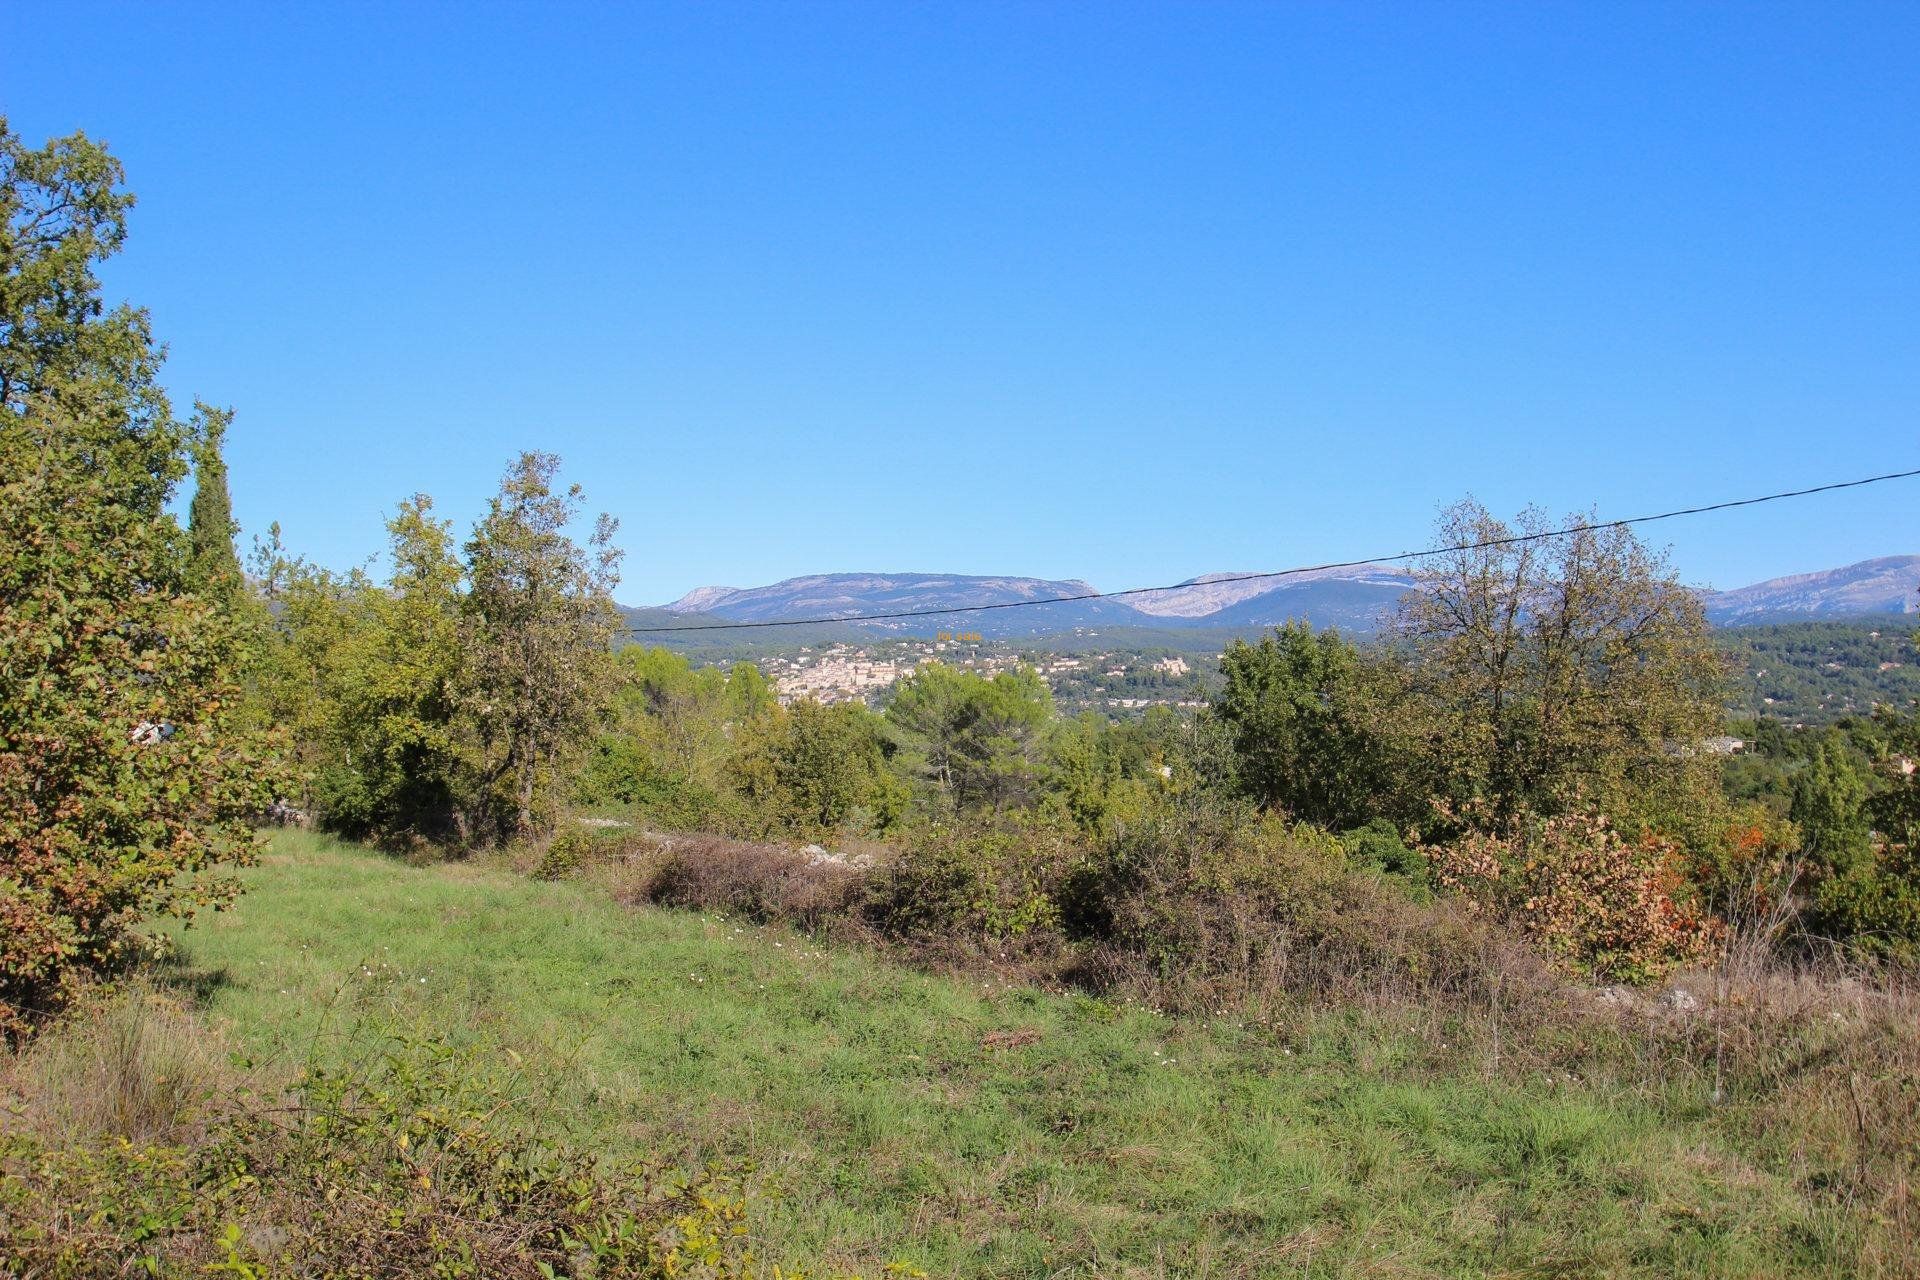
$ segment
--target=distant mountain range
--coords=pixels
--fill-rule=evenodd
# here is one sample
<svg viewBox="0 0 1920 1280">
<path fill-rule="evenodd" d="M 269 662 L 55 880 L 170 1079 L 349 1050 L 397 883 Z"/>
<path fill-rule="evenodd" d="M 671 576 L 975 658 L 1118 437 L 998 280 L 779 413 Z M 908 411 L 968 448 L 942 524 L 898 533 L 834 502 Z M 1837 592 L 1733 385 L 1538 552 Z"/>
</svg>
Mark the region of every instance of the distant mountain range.
<svg viewBox="0 0 1920 1280">
<path fill-rule="evenodd" d="M 1835 569 L 1776 578 L 1734 590 L 1703 593 L 1703 600 L 1709 619 L 1722 626 L 1881 614 L 1913 614 L 1920 608 L 1920 555 L 1882 557 Z"/>
<path fill-rule="evenodd" d="M 859 621 L 872 615 L 995 606 L 1095 593 L 1088 582 L 1021 577 L 910 573 L 850 573 L 811 575 L 756 588 L 702 587 L 663 607 L 629 611 L 633 625 L 691 626 L 704 621 L 775 623 L 793 619 L 835 619 L 833 627 L 812 629 L 816 640 L 830 634 L 924 634 L 938 630 L 972 632 L 1003 639 L 1125 628 L 1161 631 L 1255 632 L 1296 619 L 1361 635 L 1376 630 L 1416 579 L 1403 568 L 1367 565 L 1279 578 L 1254 578 L 1228 573 L 1207 574 L 1173 587 L 1119 597 L 915 617 Z M 1728 591 L 1701 591 L 1708 619 L 1720 626 L 1920 611 L 1920 556 L 1883 557 L 1828 571 L 1787 576 Z M 770 641 L 794 638 L 785 627 L 768 627 L 761 634 Z"/>
</svg>

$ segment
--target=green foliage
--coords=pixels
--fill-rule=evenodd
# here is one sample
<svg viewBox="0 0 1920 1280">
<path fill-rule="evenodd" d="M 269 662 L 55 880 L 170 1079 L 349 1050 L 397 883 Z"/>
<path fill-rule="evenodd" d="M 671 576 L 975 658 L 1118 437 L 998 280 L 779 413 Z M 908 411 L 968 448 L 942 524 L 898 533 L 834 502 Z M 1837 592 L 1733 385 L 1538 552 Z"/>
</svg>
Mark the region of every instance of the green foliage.
<svg viewBox="0 0 1920 1280">
<path fill-rule="evenodd" d="M 1881 716 L 1855 734 L 1876 749 L 1877 765 L 1864 765 L 1862 757 L 1831 737 L 1820 743 L 1811 762 L 1795 777 L 1794 815 L 1805 835 L 1806 854 L 1815 882 L 1809 925 L 1815 932 L 1850 942 L 1863 951 L 1912 961 L 1920 958 L 1920 773 L 1907 771 L 1920 751 L 1920 716 Z"/>
<path fill-rule="evenodd" d="M 1074 824 L 1084 833 L 1093 834 L 1141 812 L 1155 792 L 1164 788 L 1170 779 L 1161 772 L 1167 751 L 1165 741 L 1155 739 L 1163 725 L 1159 716 L 1128 724 L 1115 724 L 1086 711 L 1075 718 L 1055 721 L 1045 735 L 1043 757 L 1044 803 L 1048 811 Z"/>
<path fill-rule="evenodd" d="M 1910 845 L 1887 850 L 1871 864 L 1858 866 L 1820 883 L 1815 893 L 1812 927 L 1849 942 L 1865 953 L 1889 956 L 1909 963 L 1920 958 L 1920 863 Z"/>
<path fill-rule="evenodd" d="M 101 145 L 80 132 L 30 149 L 0 116 L 0 412 L 16 420 L 30 411 L 58 416 L 74 451 L 107 478 L 114 494 L 144 515 L 156 517 L 187 468 L 179 428 L 156 378 L 165 351 L 152 338 L 147 313 L 125 304 L 108 310 L 101 298 L 97 267 L 122 249 L 134 196 L 123 188 L 123 166 Z"/>
<path fill-rule="evenodd" d="M 234 412 L 198 404 L 191 450 L 196 488 L 189 509 L 188 542 L 188 577 L 196 590 L 232 603 L 244 587 L 234 540 L 239 528 L 232 516 L 226 465 L 221 451 Z"/>
<path fill-rule="evenodd" d="M 565 531 L 580 513 L 581 489 L 554 490 L 560 460 L 555 455 L 529 452 L 518 457 L 466 546 L 468 588 L 463 710 L 472 718 L 478 784 L 474 810 L 476 833 L 484 842 L 534 835 L 551 823 L 552 784 L 563 761 L 593 736 L 610 690 L 609 648 L 619 618 L 611 600 L 620 554 L 611 544 L 617 524 L 603 513 L 583 549 Z"/>
<path fill-rule="evenodd" d="M 388 587 L 377 587 L 358 573 L 342 576 L 294 562 L 272 565 L 278 609 L 271 640 L 255 673 L 255 692 L 267 717 L 292 731 L 309 776 L 311 805 L 324 825 L 351 835 L 394 841 L 410 839 L 447 840 L 460 836 L 466 799 L 472 788 L 469 744 L 463 720 L 462 569 L 454 555 L 447 523 L 434 518 L 431 498 L 416 494 L 387 523 L 393 576 Z"/>
<path fill-rule="evenodd" d="M 1417 850 L 1408 846 L 1401 831 L 1385 818 L 1374 818 L 1365 825 L 1345 832 L 1342 836 L 1342 842 L 1352 865 L 1392 878 L 1414 901 L 1425 902 L 1431 899 L 1426 858 Z"/>
<path fill-rule="evenodd" d="M 898 682 L 886 709 L 887 720 L 901 741 L 903 755 L 917 774 L 933 784 L 944 803 L 957 810 L 982 809 L 1000 812 L 1031 800 L 1038 776 L 1036 759 L 1041 733 L 1052 713 L 1048 687 L 1029 666 L 987 678 L 935 662 L 924 664 Z"/>
<path fill-rule="evenodd" d="M 1691 748 L 1719 728 L 1724 670 L 1695 595 L 1626 528 L 1597 528 L 1535 541 L 1514 541 L 1515 536 L 1546 531 L 1554 524 L 1532 509 L 1510 526 L 1467 501 L 1444 513 L 1435 535 L 1441 546 L 1473 548 L 1437 554 L 1419 572 L 1421 589 L 1405 596 L 1392 639 L 1408 659 L 1412 704 L 1401 713 L 1418 739 L 1423 772 L 1457 815 L 1480 811 L 1499 824 L 1526 813 L 1555 814 L 1593 805 L 1628 813 L 1654 776 L 1703 764 Z"/>
<path fill-rule="evenodd" d="M 730 771 L 740 794 L 763 818 L 765 830 L 810 835 L 839 831 L 870 832 L 883 831 L 898 821 L 908 802 L 905 784 L 889 769 L 888 756 L 892 747 L 880 718 L 859 703 L 823 705 L 808 698 L 785 710 L 762 711 L 744 725 Z M 740 680 L 737 674 L 727 682 L 730 696 Z"/>
<path fill-rule="evenodd" d="M 433 517 L 431 499 L 417 494 L 388 523 L 394 577 L 384 591 L 361 585 L 352 603 L 353 621 L 330 665 L 340 680 L 332 692 L 331 754 L 321 781 L 331 780 L 333 795 L 321 794 L 321 809 L 340 831 L 394 836 L 403 833 L 441 840 L 460 834 L 471 765 L 461 712 L 463 695 L 461 567 L 452 553 L 448 524 Z"/>
<path fill-rule="evenodd" d="M 546 843 L 533 873 L 536 879 L 549 880 L 560 880 L 576 874 L 592 861 L 595 851 L 595 841 L 587 832 L 576 827 L 570 827 L 557 832 Z"/>
<path fill-rule="evenodd" d="M 1871 717 L 1843 717 L 1827 725 L 1791 726 L 1772 719 L 1734 725 L 1747 744 L 1745 752 L 1726 761 L 1723 778 L 1734 816 L 1723 839 L 1706 842 L 1696 855 L 1695 877 L 1714 901 L 1737 898 L 1748 883 L 1778 886 L 1784 877 L 1795 876 L 1793 895 L 1804 903 L 1798 931 L 1824 941 L 1844 943 L 1862 952 L 1907 957 L 1920 953 L 1920 922 L 1914 913 L 1920 894 L 1912 853 L 1920 833 L 1920 776 L 1908 771 L 1920 751 L 1920 715 L 1882 708 Z"/>
<path fill-rule="evenodd" d="M 629 646 L 615 655 L 620 683 L 614 718 L 616 730 L 636 742 L 658 774 L 714 785 L 719 782 L 732 747 L 732 728 L 772 709 L 763 680 L 755 669 L 750 677 L 735 669 L 734 677 L 747 681 L 747 692 L 731 693 L 732 679 L 716 667 L 694 669 L 684 657 L 666 649 Z"/>
<path fill-rule="evenodd" d="M 161 506 L 186 468 L 187 437 L 151 380 L 160 355 L 147 338 L 143 317 L 126 309 L 103 314 L 93 267 L 120 246 L 131 197 L 118 192 L 119 165 L 81 135 L 30 152 L 0 123 L 0 505 L 0 1035 L 14 1033 L 64 1002 L 87 976 L 125 959 L 146 917 L 220 905 L 233 890 L 212 871 L 247 858 L 252 845 L 248 819 L 270 803 L 279 778 L 272 744 L 239 715 L 236 678 L 247 649 L 247 627 L 216 599 L 191 593 L 186 539 Z"/>
<path fill-rule="evenodd" d="M 755 786 L 763 796 L 774 784 L 763 753 L 754 764 L 747 763 L 770 738 L 778 737 L 780 711 L 763 676 L 747 663 L 728 669 L 692 667 L 686 658 L 667 649 L 628 646 L 613 655 L 615 690 L 607 722 L 580 774 L 575 790 L 584 803 L 630 805 L 662 829 L 759 835 L 782 826 L 793 815 L 789 810 L 761 812 L 741 794 L 742 787 Z"/>
<path fill-rule="evenodd" d="M 885 933 L 922 940 L 978 939 L 1007 940 L 1058 928 L 1061 914 L 1053 896 L 1076 855 L 1072 844 L 1059 833 L 1038 826 L 992 829 L 937 829 L 915 838 L 869 877 L 863 914 Z"/>
<path fill-rule="evenodd" d="M 758 668 L 749 662 L 735 662 L 728 670 L 725 683 L 727 716 L 730 722 L 744 724 L 773 713 L 779 707 L 774 691 Z"/>
<path fill-rule="evenodd" d="M 652 797 L 648 775 L 650 760 L 640 743 L 625 734 L 603 731 L 588 753 L 576 783 L 576 800 L 587 805 L 636 805 Z"/>
<path fill-rule="evenodd" d="M 1312 826 L 1290 824 L 1277 814 L 1256 812 L 1244 798 L 1175 792 L 1089 850 L 1055 891 L 1066 930 L 1086 950 L 1086 965 L 1116 987 L 1150 994 L 1156 1004 L 1180 1009 L 1269 1008 L 1278 1003 L 1377 1000 L 1388 994 L 1433 1005 L 1481 1001 L 1508 981 L 1539 993 L 1537 962 L 1450 906 L 1417 905 L 1407 887 L 1352 863 L 1344 841 Z"/>
<path fill-rule="evenodd" d="M 1333 827 L 1357 826 L 1392 804 L 1397 769 L 1386 740 L 1378 730 L 1387 672 L 1335 632 L 1315 633 L 1309 625 L 1291 623 L 1253 645 L 1236 640 L 1221 658 L 1226 685 L 1214 704 L 1214 712 L 1230 729 L 1239 760 L 1238 781 L 1260 805 L 1280 808 L 1298 819 Z"/>
<path fill-rule="evenodd" d="M 1731 628 L 1716 633 L 1716 644 L 1730 657 L 1736 673 L 1731 700 L 1736 715 L 1824 726 L 1844 717 L 1869 715 L 1876 707 L 1904 708 L 1920 699 L 1920 649 L 1915 648 L 1915 619 L 1896 615 L 1882 618 L 1811 621 Z"/>
<path fill-rule="evenodd" d="M 1843 875 L 1856 869 L 1871 857 L 1870 826 L 1867 810 L 1869 787 L 1865 771 L 1856 764 L 1853 754 L 1840 743 L 1829 740 L 1820 743 L 1813 756 L 1795 778 L 1789 815 L 1803 835 L 1804 849 L 1817 875 Z"/>
<path fill-rule="evenodd" d="M 576 765 L 596 738 L 615 679 L 608 648 L 613 622 L 611 524 L 603 523 L 583 550 L 564 531 L 577 506 L 577 490 L 557 497 L 551 487 L 557 462 L 548 455 L 524 455 L 460 555 L 426 494 L 403 503 L 388 523 L 393 577 L 382 587 L 360 573 L 336 574 L 268 553 L 255 575 L 273 591 L 274 626 L 253 681 L 261 716 L 290 730 L 298 744 L 317 815 L 329 829 L 390 842 L 491 843 L 532 836 L 549 827 Z"/>
</svg>

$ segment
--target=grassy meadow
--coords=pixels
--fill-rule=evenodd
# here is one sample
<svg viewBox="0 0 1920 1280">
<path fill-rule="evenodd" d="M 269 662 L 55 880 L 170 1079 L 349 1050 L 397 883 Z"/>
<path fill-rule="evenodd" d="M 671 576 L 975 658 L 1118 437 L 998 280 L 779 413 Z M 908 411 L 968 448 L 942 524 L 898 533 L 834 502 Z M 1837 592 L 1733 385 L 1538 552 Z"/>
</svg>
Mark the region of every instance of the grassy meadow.
<svg viewBox="0 0 1920 1280">
<path fill-rule="evenodd" d="M 516 1066 L 521 1087 L 556 1131 L 614 1155 L 652 1151 L 684 1165 L 750 1165 L 756 1194 L 752 1226 L 763 1258 L 871 1274 L 896 1261 L 942 1276 L 1535 1275 L 1754 1276 L 1848 1274 L 1850 1225 L 1748 1150 L 1692 1081 L 1636 1091 L 1550 1073 L 1491 1070 L 1479 1052 L 1449 1058 L 1445 1029 L 1352 1009 L 1265 1026 L 1162 1017 L 1151 1010 L 990 981 L 933 977 L 861 950 L 697 913 L 623 907 L 589 882 L 544 883 L 478 864 L 409 864 L 321 836 L 281 833 L 235 908 L 182 931 L 169 979 L 225 1041 L 265 1073 L 377 1051 L 388 1031 L 447 1035 Z"/>
</svg>

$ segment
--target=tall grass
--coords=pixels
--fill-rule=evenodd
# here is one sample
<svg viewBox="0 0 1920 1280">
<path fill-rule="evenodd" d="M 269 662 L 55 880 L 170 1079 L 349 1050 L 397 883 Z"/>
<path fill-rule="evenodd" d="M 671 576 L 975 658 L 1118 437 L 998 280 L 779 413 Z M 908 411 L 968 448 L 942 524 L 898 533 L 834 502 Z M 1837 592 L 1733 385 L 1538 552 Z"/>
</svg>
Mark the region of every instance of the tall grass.
<svg viewBox="0 0 1920 1280">
<path fill-rule="evenodd" d="M 200 1127 L 231 1075 L 206 1027 L 176 998 L 149 980 L 135 980 L 110 998 L 95 1000 L 84 1016 L 71 1019 L 55 1034 L 44 1035 L 6 1059 L 0 1073 L 0 1093 L 11 1100 L 13 1123 L 49 1138 L 63 1140 L 112 1137 L 138 1143 L 178 1143 Z"/>
</svg>

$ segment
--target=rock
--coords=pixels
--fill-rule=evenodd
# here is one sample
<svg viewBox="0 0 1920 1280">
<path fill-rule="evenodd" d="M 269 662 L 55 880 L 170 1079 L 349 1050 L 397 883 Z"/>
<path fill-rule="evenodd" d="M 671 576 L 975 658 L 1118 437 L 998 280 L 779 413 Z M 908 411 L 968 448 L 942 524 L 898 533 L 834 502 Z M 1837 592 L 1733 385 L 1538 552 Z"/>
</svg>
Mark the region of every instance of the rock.
<svg viewBox="0 0 1920 1280">
<path fill-rule="evenodd" d="M 292 805 L 284 799 L 277 799 L 263 812 L 266 820 L 280 826 L 305 828 L 310 825 L 310 817 L 305 811 Z"/>
<path fill-rule="evenodd" d="M 1658 1000 L 1659 1006 L 1672 1012 L 1687 1013 L 1698 1010 L 1702 1004 L 1699 998 L 1684 988 L 1674 987 L 1663 993 Z"/>
</svg>

